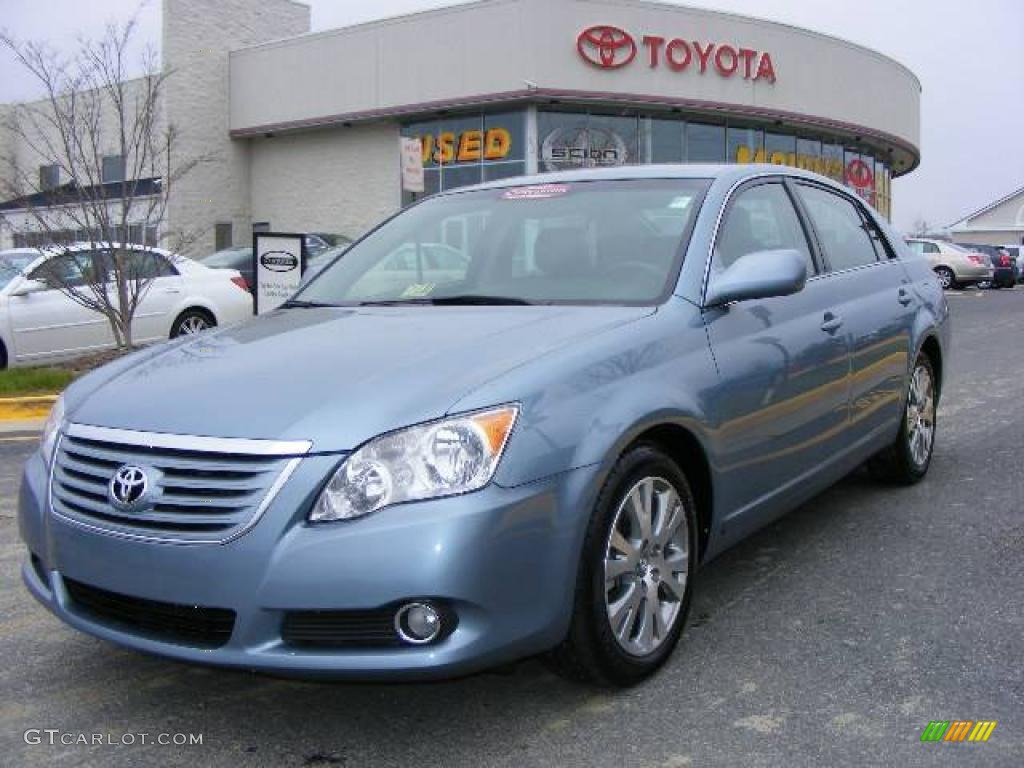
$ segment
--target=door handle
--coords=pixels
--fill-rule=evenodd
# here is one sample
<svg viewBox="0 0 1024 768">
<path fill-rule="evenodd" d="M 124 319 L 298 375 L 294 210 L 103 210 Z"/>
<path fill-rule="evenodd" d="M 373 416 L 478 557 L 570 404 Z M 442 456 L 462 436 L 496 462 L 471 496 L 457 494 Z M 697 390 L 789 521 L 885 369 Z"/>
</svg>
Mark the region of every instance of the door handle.
<svg viewBox="0 0 1024 768">
<path fill-rule="evenodd" d="M 843 324 L 843 319 L 830 312 L 826 312 L 824 316 L 824 321 L 821 326 L 822 331 L 831 334 L 833 334 L 840 329 Z"/>
<path fill-rule="evenodd" d="M 904 288 L 900 288 L 898 291 L 898 301 L 901 305 L 905 306 L 909 305 L 912 301 L 912 297 L 908 291 Z"/>
<path fill-rule="evenodd" d="M 168 294 L 177 294 L 181 293 L 181 289 L 171 288 L 167 288 L 163 291 Z"/>
</svg>

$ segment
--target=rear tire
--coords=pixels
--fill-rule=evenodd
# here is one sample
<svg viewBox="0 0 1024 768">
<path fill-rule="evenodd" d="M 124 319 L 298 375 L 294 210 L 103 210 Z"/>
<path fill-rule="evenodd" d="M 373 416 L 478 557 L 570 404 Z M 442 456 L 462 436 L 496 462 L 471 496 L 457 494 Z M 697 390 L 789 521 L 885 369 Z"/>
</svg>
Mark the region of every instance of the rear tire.
<svg viewBox="0 0 1024 768">
<path fill-rule="evenodd" d="M 927 474 L 934 447 L 938 398 L 934 368 L 927 355 L 920 354 L 908 379 L 906 400 L 898 436 L 893 443 L 870 459 L 867 466 L 873 477 L 881 481 L 904 485 L 916 484 Z"/>
<path fill-rule="evenodd" d="M 652 444 L 638 444 L 621 457 L 602 488 L 588 526 L 578 568 L 575 599 L 569 632 L 563 642 L 549 654 L 548 663 L 556 672 L 570 679 L 615 686 L 632 686 L 652 674 L 669 658 L 681 635 L 690 605 L 697 554 L 696 508 L 686 477 L 675 463 Z M 648 525 L 641 522 L 646 507 Z"/>
<path fill-rule="evenodd" d="M 171 340 L 184 335 L 193 335 L 217 326 L 216 320 L 207 310 L 192 308 L 181 313 L 172 325 L 170 335 Z"/>
</svg>

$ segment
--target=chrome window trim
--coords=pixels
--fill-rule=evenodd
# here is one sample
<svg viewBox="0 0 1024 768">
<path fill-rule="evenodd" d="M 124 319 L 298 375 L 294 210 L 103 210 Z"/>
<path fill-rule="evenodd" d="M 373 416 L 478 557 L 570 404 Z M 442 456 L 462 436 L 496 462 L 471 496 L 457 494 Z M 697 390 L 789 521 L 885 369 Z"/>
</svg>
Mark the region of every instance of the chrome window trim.
<svg viewBox="0 0 1024 768">
<path fill-rule="evenodd" d="M 121 443 L 127 445 L 173 450 L 187 450 L 229 454 L 280 457 L 303 455 L 309 452 L 313 444 L 308 441 L 288 441 L 184 435 L 128 430 L 72 423 L 68 423 L 62 432 L 70 436 L 90 440 Z"/>
<path fill-rule="evenodd" d="M 735 182 L 728 190 L 719 208 L 716 219 L 705 263 L 704 272 L 700 294 L 701 298 L 701 307 L 706 308 L 706 296 L 709 284 L 710 272 L 714 252 L 724 215 L 733 196 L 740 187 L 752 181 L 759 179 L 769 179 L 778 178 L 781 184 L 783 178 L 798 178 L 786 174 L 781 172 L 764 172 L 747 176 Z"/>
</svg>

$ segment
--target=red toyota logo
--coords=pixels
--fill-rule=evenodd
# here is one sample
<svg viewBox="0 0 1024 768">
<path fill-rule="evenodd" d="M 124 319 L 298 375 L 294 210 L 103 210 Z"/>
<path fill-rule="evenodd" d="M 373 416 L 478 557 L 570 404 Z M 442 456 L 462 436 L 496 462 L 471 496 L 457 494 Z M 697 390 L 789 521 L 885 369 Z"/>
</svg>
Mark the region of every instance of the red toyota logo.
<svg viewBox="0 0 1024 768">
<path fill-rule="evenodd" d="M 873 174 L 869 166 L 863 161 L 859 159 L 854 159 L 847 165 L 846 174 L 847 180 L 849 184 L 857 188 L 867 188 L 873 186 L 874 182 Z"/>
<path fill-rule="evenodd" d="M 599 25 L 587 29 L 580 33 L 577 42 L 578 51 L 582 58 L 596 66 L 607 69 L 620 68 L 630 63 L 637 55 L 637 46 L 632 36 L 621 28 L 607 25 Z"/>
</svg>

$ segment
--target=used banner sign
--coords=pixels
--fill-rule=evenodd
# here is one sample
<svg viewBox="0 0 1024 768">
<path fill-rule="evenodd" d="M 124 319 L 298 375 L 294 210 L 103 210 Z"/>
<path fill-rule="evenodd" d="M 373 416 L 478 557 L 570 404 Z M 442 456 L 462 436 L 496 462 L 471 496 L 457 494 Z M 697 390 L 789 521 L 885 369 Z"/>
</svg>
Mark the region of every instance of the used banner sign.
<svg viewBox="0 0 1024 768">
<path fill-rule="evenodd" d="M 304 239 L 301 234 L 267 233 L 255 233 L 253 247 L 255 289 L 254 293 L 256 314 L 263 314 L 270 311 L 286 301 L 298 290 L 305 264 Z"/>
</svg>

